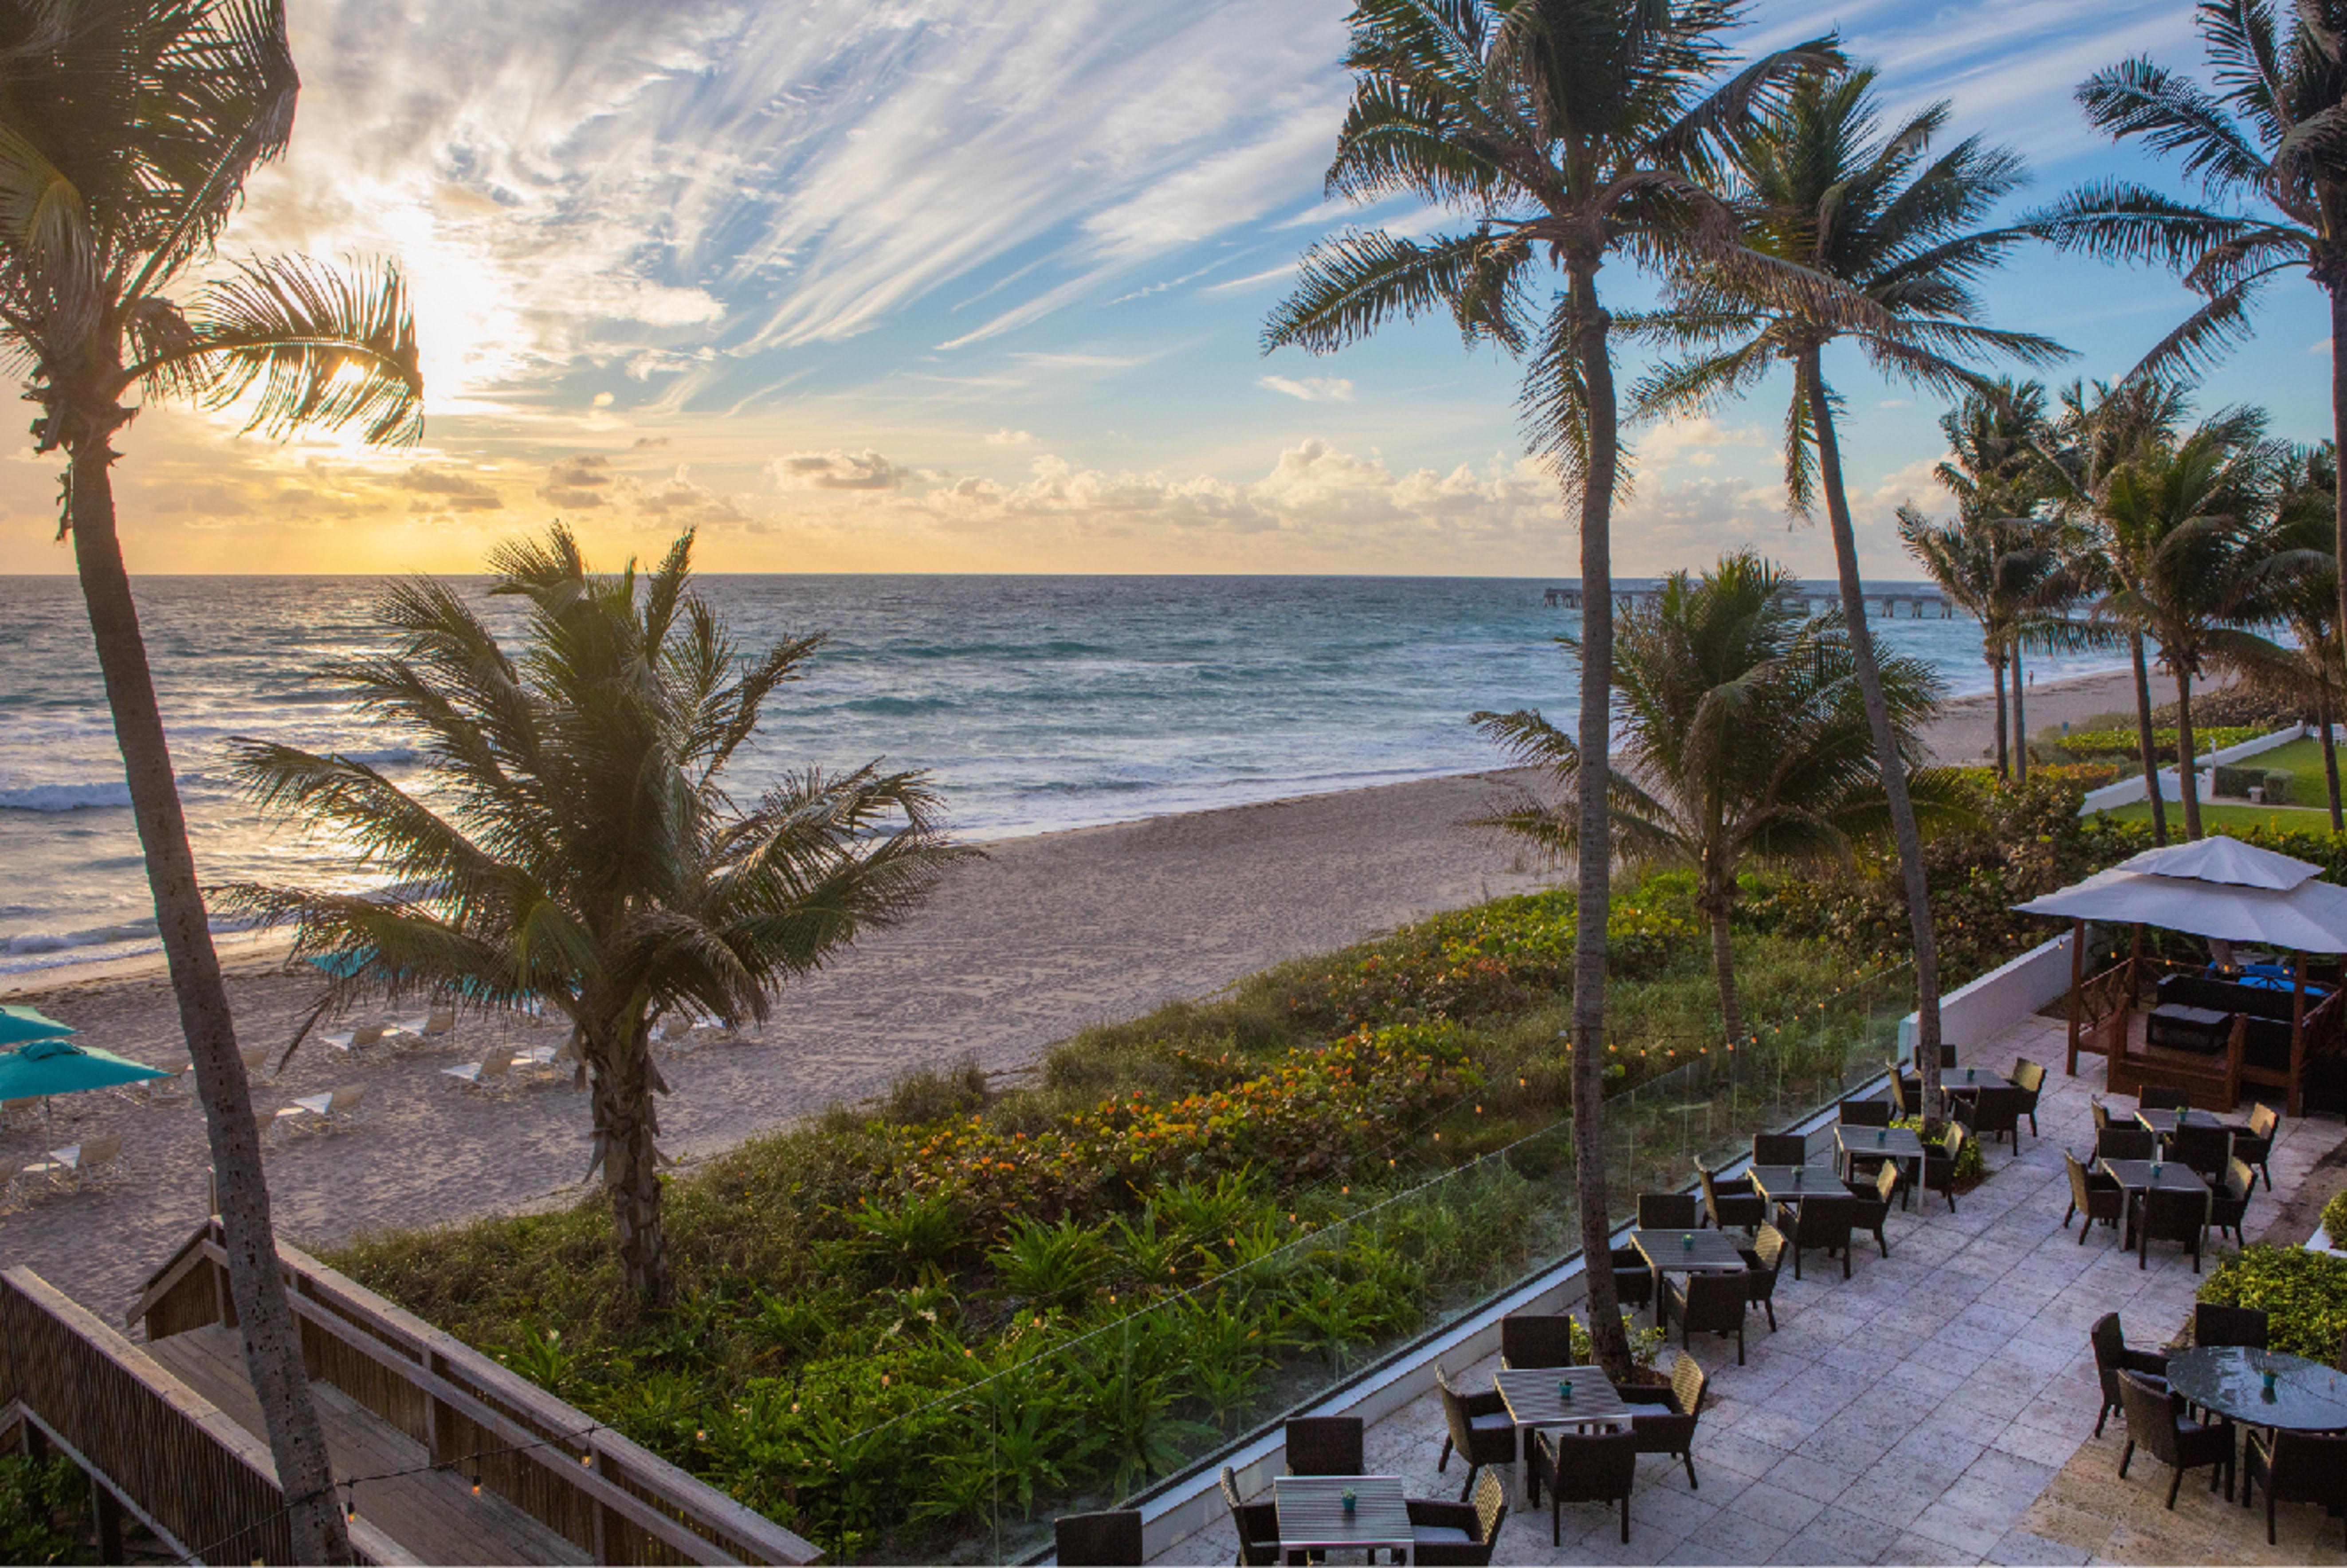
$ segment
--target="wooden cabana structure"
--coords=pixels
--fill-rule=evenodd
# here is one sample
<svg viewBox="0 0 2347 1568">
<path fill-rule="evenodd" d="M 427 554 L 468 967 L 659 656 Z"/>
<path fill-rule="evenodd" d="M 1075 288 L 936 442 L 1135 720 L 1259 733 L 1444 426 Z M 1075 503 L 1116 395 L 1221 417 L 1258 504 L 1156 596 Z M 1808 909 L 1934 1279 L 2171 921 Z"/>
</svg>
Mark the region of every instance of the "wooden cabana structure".
<svg viewBox="0 0 2347 1568">
<path fill-rule="evenodd" d="M 2016 907 L 2020 911 L 2071 919 L 2072 984 L 2068 1002 L 2067 1071 L 2075 1076 L 2081 1053 L 2105 1056 L 2109 1090 L 2137 1095 L 2147 1086 L 2182 1090 L 2197 1107 L 2231 1109 L 2247 1088 L 2280 1090 L 2288 1115 L 2301 1114 L 2311 1070 L 2347 1047 L 2347 1008 L 2337 959 L 2347 953 L 2347 889 L 2321 881 L 2312 865 L 2220 836 L 2147 852 L 2064 890 Z M 2156 975 L 2143 950 L 2147 927 L 2286 954 L 2286 960 Z M 2090 977 L 2085 971 L 2089 923 L 2131 928 L 2127 956 Z M 2310 958 L 2325 960 L 2321 974 L 2311 973 Z"/>
</svg>

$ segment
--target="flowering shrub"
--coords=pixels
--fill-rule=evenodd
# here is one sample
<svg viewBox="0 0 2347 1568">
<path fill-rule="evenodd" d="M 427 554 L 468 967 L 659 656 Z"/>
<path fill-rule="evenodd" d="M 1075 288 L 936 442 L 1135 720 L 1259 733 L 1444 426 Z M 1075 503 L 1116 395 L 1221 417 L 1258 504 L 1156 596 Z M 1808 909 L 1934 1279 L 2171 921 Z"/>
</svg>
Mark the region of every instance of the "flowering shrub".
<svg viewBox="0 0 2347 1568">
<path fill-rule="evenodd" d="M 2135 727 L 2075 732 L 2060 738 L 2060 749 L 2078 757 L 2115 756 L 2139 759 L 2140 737 Z M 2195 726 L 2195 752 L 2205 753 L 2256 739 L 2270 732 L 2270 726 Z M 2154 729 L 2155 753 L 2161 762 L 2173 763 L 2177 757 L 2179 732 L 2172 726 Z"/>
</svg>

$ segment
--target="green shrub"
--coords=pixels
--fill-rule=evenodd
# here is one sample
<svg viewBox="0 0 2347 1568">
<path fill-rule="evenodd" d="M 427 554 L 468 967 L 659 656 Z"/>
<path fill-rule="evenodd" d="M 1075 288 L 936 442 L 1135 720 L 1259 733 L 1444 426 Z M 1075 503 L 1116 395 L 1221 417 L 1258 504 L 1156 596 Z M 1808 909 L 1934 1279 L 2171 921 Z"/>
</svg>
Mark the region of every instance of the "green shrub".
<svg viewBox="0 0 2347 1568">
<path fill-rule="evenodd" d="M 2077 757 L 2140 757 L 2140 734 L 2133 726 L 2094 731 L 2075 731 L 2060 740 L 2061 748 Z M 2205 726 L 2195 724 L 2196 753 L 2201 756 L 2272 733 L 2273 726 Z M 2178 759 L 2178 732 L 2173 727 L 2155 729 L 2155 753 L 2161 763 L 2173 763 Z"/>
<path fill-rule="evenodd" d="M 2347 1336 L 2347 1260 L 2295 1247 L 2259 1244 L 2224 1258 L 2198 1290 L 2199 1300 L 2267 1311 L 2270 1348 L 2332 1365 L 2342 1351 L 2342 1336 Z"/>
<path fill-rule="evenodd" d="M 2332 1246 L 2347 1252 L 2347 1190 L 2342 1190 L 2328 1202 L 2321 1212 L 2321 1222 Z"/>
<path fill-rule="evenodd" d="M 2216 795 L 2246 799 L 2252 786 L 2264 784 L 2268 779 L 2266 770 L 2256 766 L 2219 765 L 2212 770 L 2211 789 Z"/>
<path fill-rule="evenodd" d="M 2285 769 L 2270 769 L 2265 771 L 2262 780 L 2265 804 L 2291 804 L 2292 800 L 2293 773 Z"/>
<path fill-rule="evenodd" d="M 89 1510 L 88 1484 L 77 1465 L 59 1453 L 37 1460 L 18 1454 L 0 1456 L 0 1562 L 19 1564 L 87 1563 L 97 1562 L 92 1545 L 80 1532 Z"/>
</svg>

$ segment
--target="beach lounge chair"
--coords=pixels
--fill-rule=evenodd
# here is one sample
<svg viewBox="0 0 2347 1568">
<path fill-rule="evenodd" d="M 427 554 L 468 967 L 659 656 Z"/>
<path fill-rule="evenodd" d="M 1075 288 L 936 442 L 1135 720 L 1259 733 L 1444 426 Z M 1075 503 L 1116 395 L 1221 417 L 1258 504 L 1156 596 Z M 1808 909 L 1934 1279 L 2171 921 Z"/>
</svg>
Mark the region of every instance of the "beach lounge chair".
<svg viewBox="0 0 2347 1568">
<path fill-rule="evenodd" d="M 190 1065 L 181 1067 L 165 1077 L 140 1081 L 121 1087 L 120 1094 L 135 1102 L 151 1105 L 175 1104 L 189 1099 L 192 1091 L 192 1069 Z"/>
<path fill-rule="evenodd" d="M 46 1115 L 45 1102 L 38 1097 L 0 1101 L 0 1127 L 9 1131 L 33 1131 L 45 1124 Z"/>
<path fill-rule="evenodd" d="M 357 1027 L 351 1030 L 320 1036 L 323 1043 L 344 1053 L 354 1055 L 379 1044 L 395 1026 L 377 1023 Z"/>
<path fill-rule="evenodd" d="M 336 1131 L 351 1126 L 363 1120 L 366 1085 L 361 1082 L 341 1086 L 327 1094 L 299 1097 L 276 1113 L 288 1131 Z"/>
<path fill-rule="evenodd" d="M 465 1090 L 492 1092 L 502 1091 L 511 1086 L 510 1071 L 515 1058 L 512 1052 L 492 1053 L 483 1061 L 440 1070 L 443 1075 L 451 1077 Z"/>
<path fill-rule="evenodd" d="M 689 1055 L 699 1047 L 698 1032 L 694 1021 L 687 1016 L 676 1015 L 656 1027 L 650 1045 L 655 1056 L 675 1058 Z"/>
<path fill-rule="evenodd" d="M 121 1140 L 119 1134 L 108 1134 L 50 1151 L 44 1160 L 21 1167 L 12 1186 L 12 1198 L 26 1193 L 46 1188 L 57 1191 L 77 1191 L 121 1177 L 125 1173 L 120 1160 Z"/>
<path fill-rule="evenodd" d="M 265 1045 L 244 1047 L 240 1052 L 240 1057 L 248 1074 L 262 1073 L 268 1066 L 272 1048 Z"/>
</svg>

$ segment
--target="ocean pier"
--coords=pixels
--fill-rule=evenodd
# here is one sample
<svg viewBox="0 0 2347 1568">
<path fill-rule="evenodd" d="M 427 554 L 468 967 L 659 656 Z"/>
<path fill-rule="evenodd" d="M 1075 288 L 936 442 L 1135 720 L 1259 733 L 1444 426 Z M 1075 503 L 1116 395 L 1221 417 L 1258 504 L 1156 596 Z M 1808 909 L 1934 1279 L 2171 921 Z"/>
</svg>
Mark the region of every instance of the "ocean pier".
<svg viewBox="0 0 2347 1568">
<path fill-rule="evenodd" d="M 1948 595 L 1935 589 L 1908 584 L 1870 589 L 1863 597 L 1870 614 L 1878 613 L 1885 619 L 1953 619 L 1956 608 Z M 1801 584 L 1788 589 L 1784 598 L 1800 607 L 1805 614 L 1815 614 L 1840 608 L 1840 590 L 1831 585 Z M 1618 609 L 1650 608 L 1661 599 L 1661 585 L 1615 587 L 1613 597 Z M 1576 582 L 1544 589 L 1542 603 L 1550 609 L 1580 610 L 1583 604 L 1583 589 Z"/>
</svg>

